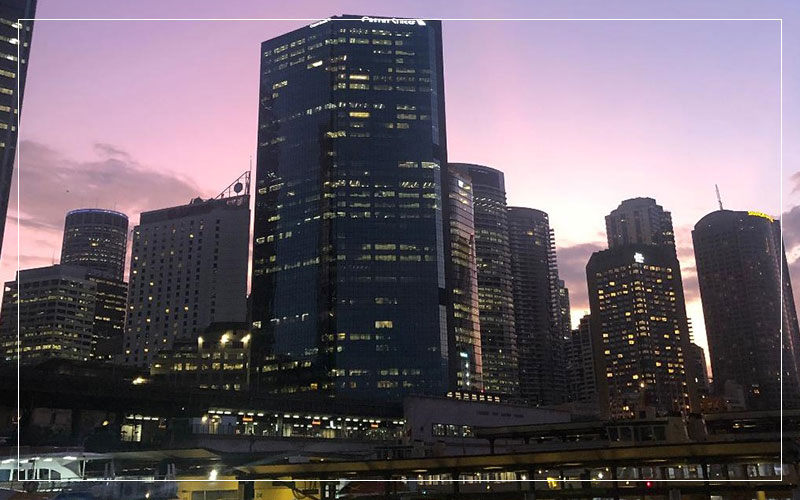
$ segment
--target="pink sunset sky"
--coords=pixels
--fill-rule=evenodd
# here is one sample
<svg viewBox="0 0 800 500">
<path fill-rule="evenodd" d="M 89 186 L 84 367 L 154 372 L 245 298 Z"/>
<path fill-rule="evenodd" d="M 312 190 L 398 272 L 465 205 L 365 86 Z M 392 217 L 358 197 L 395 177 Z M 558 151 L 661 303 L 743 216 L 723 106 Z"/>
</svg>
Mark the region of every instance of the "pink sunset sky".
<svg viewBox="0 0 800 500">
<path fill-rule="evenodd" d="M 626 198 L 648 195 L 672 212 L 687 299 L 697 342 L 706 345 L 691 242 L 691 228 L 703 215 L 718 208 L 713 185 L 719 184 L 726 208 L 757 210 L 783 217 L 787 250 L 797 287 L 800 279 L 800 146 L 800 102 L 800 9 L 795 1 L 597 1 L 476 2 L 416 1 L 269 2 L 263 1 L 161 0 L 39 0 L 38 19 L 89 18 L 295 18 L 316 20 L 339 14 L 436 18 L 783 18 L 783 168 L 781 172 L 781 23 L 777 21 L 568 21 L 476 20 L 443 22 L 449 160 L 485 164 L 505 171 L 509 203 L 548 211 L 556 235 L 560 271 L 571 291 L 573 324 L 588 310 L 584 267 L 591 253 L 606 246 L 604 216 Z M 195 196 L 214 196 L 246 169 L 256 144 L 259 43 L 311 21 L 68 21 L 40 20 L 35 27 L 21 127 L 19 212 L 12 194 L 0 279 L 13 280 L 18 255 L 21 268 L 49 265 L 59 258 L 64 214 L 70 209 L 96 206 L 124 211 L 135 225 L 141 211 L 185 203 Z"/>
</svg>

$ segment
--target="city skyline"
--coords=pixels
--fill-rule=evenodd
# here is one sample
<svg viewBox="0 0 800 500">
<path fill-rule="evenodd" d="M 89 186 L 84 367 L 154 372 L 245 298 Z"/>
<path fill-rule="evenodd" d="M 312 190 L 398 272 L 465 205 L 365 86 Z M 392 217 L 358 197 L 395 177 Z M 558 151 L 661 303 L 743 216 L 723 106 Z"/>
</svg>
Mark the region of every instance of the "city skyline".
<svg viewBox="0 0 800 500">
<path fill-rule="evenodd" d="M 509 205 L 523 205 L 549 212 L 558 248 L 559 270 L 570 288 L 574 323 L 588 309 L 584 268 L 592 252 L 604 247 L 604 216 L 624 199 L 649 195 L 674 215 L 678 254 L 684 273 L 689 315 L 692 319 L 699 343 L 705 345 L 689 232 L 700 217 L 716 209 L 713 180 L 720 184 L 726 208 L 759 210 L 777 215 L 785 211 L 791 216 L 799 212 L 787 205 L 783 211 L 770 194 L 770 184 L 777 189 L 777 130 L 772 130 L 769 120 L 778 116 L 774 94 L 753 100 L 750 96 L 776 67 L 776 54 L 770 53 L 775 28 L 763 21 L 746 37 L 748 50 L 744 54 L 729 54 L 743 47 L 721 47 L 709 33 L 686 26 L 678 30 L 689 37 L 677 44 L 679 47 L 657 54 L 659 61 L 643 59 L 640 50 L 631 47 L 631 37 L 650 42 L 650 50 L 669 38 L 673 42 L 672 30 L 656 24 L 655 35 L 625 23 L 620 32 L 597 26 L 604 23 L 570 24 L 566 34 L 555 28 L 556 23 L 544 23 L 539 37 L 578 38 L 560 49 L 574 58 L 556 62 L 538 53 L 537 68 L 558 69 L 537 75 L 545 84 L 519 93 L 519 87 L 534 83 L 525 79 L 531 76 L 517 67 L 510 67 L 507 74 L 523 76 L 505 80 L 495 75 L 481 75 L 477 63 L 465 59 L 464 50 L 475 49 L 476 60 L 492 62 L 492 45 L 477 47 L 481 40 L 495 43 L 498 52 L 508 38 L 526 40 L 518 25 L 478 29 L 483 35 L 488 31 L 502 40 L 500 42 L 484 36 L 465 39 L 464 23 L 444 23 L 445 82 L 447 96 L 448 149 L 450 160 L 480 163 L 502 170 L 507 176 Z M 37 25 L 37 40 L 50 39 L 33 47 L 21 146 L 24 255 L 20 262 L 21 269 L 49 264 L 60 246 L 57 237 L 66 210 L 97 204 L 103 208 L 116 208 L 130 216 L 134 224 L 140 212 L 185 203 L 195 195 L 212 196 L 227 180 L 240 172 L 256 146 L 253 130 L 258 61 L 257 46 L 265 38 L 309 23 L 267 22 L 239 25 L 257 43 L 248 45 L 221 35 L 210 38 L 219 41 L 225 39 L 225 48 L 217 55 L 224 61 L 226 53 L 244 61 L 232 62 L 234 70 L 241 65 L 254 72 L 241 80 L 247 80 L 249 99 L 228 97 L 222 89 L 217 96 L 205 81 L 194 82 L 211 105 L 212 116 L 240 116 L 237 121 L 224 121 L 225 128 L 210 127 L 213 136 L 224 131 L 220 145 L 201 140 L 174 140 L 181 136 L 167 129 L 175 127 L 174 118 L 164 118 L 165 124 L 148 122 L 152 117 L 168 115 L 171 108 L 180 104 L 187 114 L 184 124 L 193 133 L 207 133 L 202 124 L 190 124 L 203 120 L 195 114 L 202 106 L 192 106 L 192 102 L 170 103 L 158 81 L 129 86 L 126 90 L 108 84 L 109 95 L 89 98 L 84 90 L 76 94 L 70 94 L 70 82 L 84 84 L 88 75 L 104 83 L 127 76 L 129 70 L 112 64 L 106 70 L 110 73 L 81 73 L 78 69 L 100 70 L 102 61 L 109 63 L 104 51 L 114 52 L 115 44 L 130 49 L 131 40 L 126 38 L 146 28 L 128 22 L 104 49 L 83 55 L 94 31 L 108 28 L 67 23 L 54 28 L 44 22 Z M 699 66 L 625 105 L 616 93 L 637 88 L 643 83 L 656 83 L 658 63 L 688 61 L 701 64 L 703 56 L 723 67 L 711 67 L 706 75 Z M 596 68 L 577 66 L 586 61 L 571 51 L 590 48 L 593 43 L 617 37 L 626 51 L 616 54 L 622 63 L 607 54 L 607 63 L 616 61 L 618 71 L 609 73 L 601 62 L 595 60 Z M 82 31 L 75 52 L 58 61 L 80 63 L 76 66 L 57 64 L 49 68 L 60 83 L 57 93 L 48 95 L 44 75 L 48 63 L 53 64 L 61 49 L 58 37 L 76 36 L 76 28 Z M 737 87 L 739 96 L 748 96 L 729 115 L 701 102 L 705 98 L 719 107 L 732 89 L 718 80 L 720 70 L 731 71 L 742 65 L 759 78 L 734 72 L 731 85 Z M 93 109 L 105 125 L 105 135 L 87 120 L 85 132 L 72 132 L 57 126 L 75 118 L 69 113 L 70 106 L 84 105 L 82 114 L 90 116 Z M 119 108 L 115 97 L 156 96 L 155 104 L 164 107 L 164 115 L 150 109 Z M 691 151 L 691 132 L 702 134 L 719 125 L 720 135 L 713 139 L 717 149 Z M 11 221 L 7 240 L 9 248 L 3 260 L 3 281 L 13 279 L 16 227 Z M 141 182 L 148 175 L 152 182 L 143 199 L 114 199 L 128 189 L 125 183 Z M 667 97 L 683 97 L 698 109 L 684 115 L 666 112 Z M 733 44 L 743 23 L 715 23 L 711 31 Z M 508 101 L 498 103 L 492 92 L 500 86 L 511 86 L 503 91 L 511 97 L 522 94 L 531 100 L 513 109 Z M 132 124 L 151 124 L 150 134 L 135 131 L 132 137 L 120 140 L 126 125 L 112 116 L 124 116 Z M 751 158 L 753 166 L 744 174 L 748 179 L 734 179 L 721 176 L 733 165 L 740 165 Z M 650 133 L 617 136 L 637 131 L 649 115 L 665 120 Z M 486 124 L 471 117 L 470 101 L 494 103 L 486 106 Z M 739 149 L 731 147 L 739 142 L 731 138 L 726 119 L 732 124 L 737 136 L 768 129 L 769 133 L 754 133 Z M 175 145 L 162 147 L 162 157 L 152 156 L 152 145 L 160 149 L 156 132 L 167 133 Z M 663 175 L 655 187 L 645 182 L 655 176 L 643 175 L 634 163 L 650 164 L 649 170 Z M 689 197 L 679 184 L 693 169 L 703 180 L 694 182 Z M 46 196 L 53 201 L 47 207 L 25 206 L 25 196 Z M 797 255 L 797 236 L 786 234 L 788 258 L 791 266 Z M 206 34 L 214 28 L 207 25 L 178 29 L 180 36 Z M 602 90 L 595 95 L 580 92 L 579 76 L 591 81 Z M 589 158 L 557 148 L 569 137 L 577 150 L 586 150 L 585 156 L 596 156 L 592 165 Z M 784 169 L 788 204 L 799 200 L 792 189 L 788 161 Z M 39 17 L 59 16 L 57 6 L 41 1 Z M 579 98 L 574 101 L 558 93 L 558 75 Z M 464 83 L 464 74 L 481 77 L 484 89 L 475 89 L 475 82 Z M 144 46 L 138 56 L 143 64 L 157 47 Z M 687 46 L 704 42 L 702 54 L 685 54 Z M 610 145 L 633 137 L 631 152 Z M 575 138 L 581 127 L 603 129 L 595 134 Z M 220 156 L 208 152 L 223 152 L 229 154 L 226 168 L 217 168 Z M 353 10 L 382 14 L 381 8 L 337 8 L 343 12 Z M 163 24 L 153 28 L 155 39 L 168 35 Z M 519 113 L 542 108 L 547 113 L 529 118 Z M 569 184 L 562 182 L 558 175 L 571 165 Z M 127 167 L 119 176 L 108 176 L 104 169 Z M 598 183 L 609 192 L 594 193 L 585 185 Z M 702 170 L 705 154 L 714 159 L 715 166 Z M 599 180 L 591 175 L 592 170 L 603 170 L 608 180 Z M 677 163 L 676 157 L 690 160 L 680 168 L 664 169 Z M 172 40 L 167 46 L 187 49 L 186 42 Z M 233 104 L 239 114 L 233 115 L 218 109 Z M 523 137 L 533 142 L 532 148 L 520 151 Z M 509 148 L 498 147 L 510 137 L 518 140 Z M 753 130 L 733 119 L 743 114 Z M 609 173 L 614 162 L 623 167 L 615 176 Z M 186 145 L 209 144 L 196 150 L 185 152 Z M 621 127 L 615 134 L 614 126 L 605 126 L 600 117 Z M 669 158 L 658 155 L 671 149 L 679 151 Z M 550 106 L 546 99 L 561 96 L 557 105 Z M 67 182 L 52 182 L 63 174 L 72 178 Z M 178 70 L 175 82 L 179 88 L 184 74 Z M 156 69 L 169 61 L 153 58 Z M 110 110 L 105 117 L 96 107 L 103 105 Z M 692 93 L 692 83 L 708 84 Z M 701 129 L 680 130 L 690 122 Z M 559 139 L 559 143 L 546 147 L 547 140 Z M 712 116 L 715 119 L 700 127 L 699 123 Z M 401 14 L 405 17 L 416 17 L 416 11 Z M 570 104 L 567 114 L 559 106 Z M 616 82 L 623 90 L 611 91 Z M 114 113 L 113 110 L 127 110 L 129 114 Z M 524 56 L 526 47 L 515 47 Z M 787 234 L 794 219 L 787 220 Z M 531 159 L 538 168 L 529 170 Z M 17 210 L 12 197 L 12 215 Z M 627 178 L 639 178 L 629 185 Z M 60 48 L 48 50 L 40 47 L 48 46 Z M 789 145 L 786 146 L 786 157 L 789 158 Z M 652 102 L 655 115 L 647 104 Z"/>
</svg>

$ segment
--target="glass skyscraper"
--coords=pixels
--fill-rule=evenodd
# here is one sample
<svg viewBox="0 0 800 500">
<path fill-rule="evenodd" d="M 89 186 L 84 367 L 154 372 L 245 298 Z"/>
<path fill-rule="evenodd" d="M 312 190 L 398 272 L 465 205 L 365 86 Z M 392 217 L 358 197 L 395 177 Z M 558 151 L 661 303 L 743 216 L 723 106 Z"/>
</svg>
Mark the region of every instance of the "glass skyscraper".
<svg viewBox="0 0 800 500">
<path fill-rule="evenodd" d="M 489 167 L 473 164 L 451 164 L 458 168 L 467 171 L 472 179 L 478 285 L 480 329 L 482 347 L 484 388 L 487 393 L 516 398 L 519 394 L 518 352 L 514 318 L 514 303 L 508 221 L 504 176 L 501 171 Z"/>
<path fill-rule="evenodd" d="M 471 178 L 467 172 L 451 165 L 448 169 L 449 179 L 448 199 L 444 206 L 449 230 L 445 235 L 449 254 L 446 260 L 446 269 L 449 295 L 448 310 L 450 377 L 450 389 L 461 391 L 474 391 L 483 389 L 482 352 L 480 330 L 478 284 L 476 261 L 476 243 Z"/>
<path fill-rule="evenodd" d="M 775 410 L 780 408 L 782 389 L 784 407 L 800 407 L 800 332 L 789 274 L 781 237 L 780 221 L 758 212 L 719 210 L 706 215 L 696 224 L 692 234 L 715 392 L 722 392 L 726 384 L 734 383 L 743 389 L 748 410 Z"/>
<path fill-rule="evenodd" d="M 23 99 L 33 25 L 33 21 L 18 22 L 19 19 L 34 19 L 37 0 L 0 0 L 0 250 L 1 252 L 15 159 L 18 130 L 17 126 L 21 103 Z"/>
<path fill-rule="evenodd" d="M 448 387 L 448 347 L 445 226 L 443 207 L 447 185 L 441 29 L 437 21 L 344 16 L 314 23 L 262 43 L 252 290 L 254 384 L 268 390 L 291 392 L 311 390 L 369 398 L 395 398 L 406 393 L 443 393 Z"/>
</svg>

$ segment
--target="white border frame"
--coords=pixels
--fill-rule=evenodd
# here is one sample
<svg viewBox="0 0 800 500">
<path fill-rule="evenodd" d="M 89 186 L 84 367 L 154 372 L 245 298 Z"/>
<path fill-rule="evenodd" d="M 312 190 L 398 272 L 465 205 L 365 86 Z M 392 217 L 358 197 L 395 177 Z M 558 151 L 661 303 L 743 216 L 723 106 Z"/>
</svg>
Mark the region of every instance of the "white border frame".
<svg viewBox="0 0 800 500">
<path fill-rule="evenodd" d="M 429 20 L 453 22 L 464 21 L 661 21 L 778 21 L 780 46 L 779 65 L 780 123 L 779 148 L 780 190 L 780 223 L 781 245 L 783 245 L 783 56 L 783 18 L 423 18 Z M 121 21 L 140 22 L 144 21 L 165 22 L 186 22 L 233 21 L 238 22 L 261 21 L 298 21 L 314 23 L 322 20 L 314 18 L 105 18 L 22 18 L 17 20 L 18 39 L 21 42 L 20 32 L 23 21 L 33 22 L 48 21 Z M 765 479 L 760 482 L 782 482 L 784 477 L 783 410 L 783 263 L 781 258 L 780 267 L 781 324 L 780 377 L 780 464 L 781 477 L 777 479 Z M 20 121 L 21 117 L 20 86 L 20 53 L 21 43 L 17 43 L 17 139 L 15 157 L 18 172 L 17 185 L 17 213 L 20 214 L 21 159 L 20 138 L 21 134 Z M 20 305 L 18 300 L 17 329 L 17 472 L 21 461 L 21 392 L 20 377 L 21 355 L 20 320 L 19 313 Z M 355 482 L 409 482 L 401 479 L 341 479 L 317 479 L 293 480 L 285 482 L 307 481 L 328 482 L 350 481 Z M 709 478 L 701 479 L 632 479 L 627 482 L 680 482 L 684 483 L 701 482 L 709 482 Z M 486 480 L 486 484 L 524 482 L 524 483 L 547 482 L 547 479 L 516 479 L 514 480 Z M 270 479 L 242 480 L 238 479 L 188 479 L 184 481 L 211 482 L 274 481 Z M 145 482 L 139 479 L 93 479 L 82 479 L 83 482 Z M 20 270 L 20 223 L 17 227 L 17 274 Z M 726 483 L 751 482 L 751 479 L 728 479 L 715 481 Z M 466 479 L 439 480 L 443 483 L 468 483 Z M 620 482 L 620 479 L 594 479 L 589 482 Z M 348 19 L 325 18 L 331 21 L 360 21 L 360 18 Z M 584 480 L 559 479 L 563 482 L 575 482 Z M 168 482 L 164 478 L 147 482 Z M 34 482 L 62 482 L 54 481 L 37 480 Z M 176 484 L 183 481 L 175 479 Z M 481 484 L 485 481 L 474 481 Z M 63 482 L 76 482 L 65 480 Z"/>
</svg>

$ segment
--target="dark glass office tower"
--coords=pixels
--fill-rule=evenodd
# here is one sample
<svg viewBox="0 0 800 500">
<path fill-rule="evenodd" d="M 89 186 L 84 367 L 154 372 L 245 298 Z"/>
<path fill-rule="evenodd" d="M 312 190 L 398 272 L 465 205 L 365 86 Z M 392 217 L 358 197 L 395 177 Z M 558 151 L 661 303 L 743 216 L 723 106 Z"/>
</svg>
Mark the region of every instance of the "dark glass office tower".
<svg viewBox="0 0 800 500">
<path fill-rule="evenodd" d="M 508 217 L 503 173 L 493 168 L 471 164 L 451 164 L 470 173 L 472 180 L 478 278 L 479 312 L 483 364 L 484 388 L 487 393 L 515 397 L 519 396 L 519 386 L 517 340 L 515 331 L 511 260 L 508 232 Z"/>
<path fill-rule="evenodd" d="M 753 410 L 774 410 L 780 407 L 781 377 L 783 381 L 783 403 L 785 407 L 797 407 L 800 402 L 800 379 L 797 374 L 800 357 L 800 338 L 791 284 L 780 232 L 780 222 L 762 213 L 725 210 L 718 210 L 703 217 L 696 225 L 692 234 L 715 389 L 721 390 L 727 382 L 738 384 L 744 389 L 747 407 Z"/>
<path fill-rule="evenodd" d="M 642 410 L 653 409 L 659 414 L 690 411 L 690 402 L 686 368 L 686 358 L 689 348 L 689 336 L 682 285 L 678 272 L 678 263 L 673 247 L 668 245 L 629 244 L 597 252 L 592 255 L 586 268 L 591 314 L 590 327 L 601 414 L 615 418 L 636 417 Z"/>
<path fill-rule="evenodd" d="M 18 22 L 19 19 L 31 19 L 35 18 L 36 0 L 0 0 L 0 252 L 1 252 L 16 152 L 18 115 L 23 98 L 33 26 L 33 21 Z"/>
<path fill-rule="evenodd" d="M 261 44 L 261 78 L 252 285 L 254 366 L 261 367 L 251 380 L 265 389 L 289 392 L 311 390 L 368 398 L 396 398 L 406 393 L 443 393 L 448 387 L 448 351 L 444 193 L 447 187 L 441 25 L 434 21 L 345 16 L 319 21 Z"/>
<path fill-rule="evenodd" d="M 125 260 L 127 248 L 128 218 L 125 214 L 111 210 L 101 209 L 78 209 L 70 212 L 66 215 L 61 255 L 61 263 L 75 265 L 90 269 L 92 274 L 104 278 L 122 281 L 124 277 Z"/>
<path fill-rule="evenodd" d="M 448 323 L 450 380 L 449 385 L 452 390 L 465 391 L 474 391 L 483 389 L 482 357 L 479 316 L 479 305 L 473 201 L 471 178 L 468 173 L 451 165 L 448 169 L 449 175 L 448 199 L 444 207 L 449 231 L 445 234 L 446 246 L 449 254 L 446 261 L 447 289 L 450 298 L 448 302 Z"/>
<path fill-rule="evenodd" d="M 547 213 L 538 210 L 521 207 L 508 207 L 509 243 L 513 281 L 514 315 L 518 357 L 520 398 L 528 404 L 539 406 L 559 404 L 565 401 L 566 378 L 564 354 L 564 334 L 562 319 L 561 299 L 554 238 Z"/>
<path fill-rule="evenodd" d="M 647 244 L 675 246 L 673 226 L 670 212 L 666 211 L 651 198 L 642 197 L 625 200 L 606 217 L 606 225 L 608 244 L 609 248 L 630 244 Z"/>
</svg>

